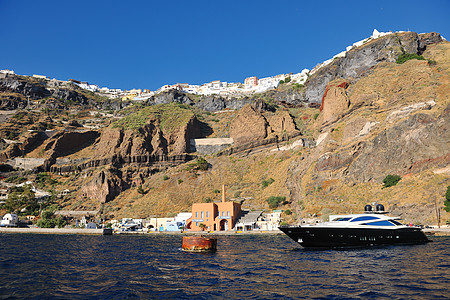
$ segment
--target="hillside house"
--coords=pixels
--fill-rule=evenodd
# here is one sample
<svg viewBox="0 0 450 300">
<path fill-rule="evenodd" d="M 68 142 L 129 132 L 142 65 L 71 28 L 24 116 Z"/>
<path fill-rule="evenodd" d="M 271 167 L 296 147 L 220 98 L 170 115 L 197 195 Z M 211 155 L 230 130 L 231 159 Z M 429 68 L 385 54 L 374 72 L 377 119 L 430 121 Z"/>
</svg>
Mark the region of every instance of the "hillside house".
<svg viewBox="0 0 450 300">
<path fill-rule="evenodd" d="M 246 88 L 250 88 L 254 87 L 258 85 L 258 78 L 255 76 L 251 76 L 253 77 L 249 77 L 245 79 L 244 84 Z"/>
<path fill-rule="evenodd" d="M 43 75 L 33 74 L 32 77 L 40 79 L 44 79 L 47 80 L 48 78 L 48 77 Z"/>
<path fill-rule="evenodd" d="M 12 70 L 5 69 L 1 70 L 0 69 L 0 73 L 13 75 L 16 73 Z"/>
</svg>

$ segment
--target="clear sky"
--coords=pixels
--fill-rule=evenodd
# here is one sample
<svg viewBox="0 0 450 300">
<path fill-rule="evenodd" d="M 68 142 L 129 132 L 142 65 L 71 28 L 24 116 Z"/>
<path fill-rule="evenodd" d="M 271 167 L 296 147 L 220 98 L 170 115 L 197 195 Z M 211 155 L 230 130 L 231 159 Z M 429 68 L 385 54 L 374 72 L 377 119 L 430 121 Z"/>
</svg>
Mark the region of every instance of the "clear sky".
<svg viewBox="0 0 450 300">
<path fill-rule="evenodd" d="M 45 0 L 0 0 L 0 69 L 13 69 L 17 74 L 26 75 L 39 74 L 63 80 L 72 78 L 107 87 L 125 89 L 138 88 L 155 90 L 164 84 L 186 83 L 200 84 L 216 80 L 239 82 L 250 76 L 265 77 L 283 73 L 298 72 L 305 68 L 311 69 L 316 65 L 342 51 L 348 46 L 371 35 L 374 28 L 381 32 L 393 31 L 438 32 L 450 40 L 450 0 L 406 1 L 352 1 L 293 1 L 289 0 L 221 1 L 208 0 L 204 1 L 155 1 Z"/>
</svg>

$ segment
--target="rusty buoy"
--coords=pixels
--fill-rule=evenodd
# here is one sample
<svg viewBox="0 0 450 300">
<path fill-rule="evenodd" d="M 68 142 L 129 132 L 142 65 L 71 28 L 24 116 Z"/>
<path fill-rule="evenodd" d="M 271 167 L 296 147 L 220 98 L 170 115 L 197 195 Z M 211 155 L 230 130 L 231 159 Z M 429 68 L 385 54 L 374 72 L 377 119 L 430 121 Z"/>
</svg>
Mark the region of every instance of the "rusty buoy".
<svg viewBox="0 0 450 300">
<path fill-rule="evenodd" d="M 213 252 L 217 250 L 217 239 L 215 238 L 211 238 L 199 236 L 200 237 L 194 236 L 185 236 L 184 238 L 183 236 L 182 250 L 184 251 L 197 252 Z"/>
</svg>

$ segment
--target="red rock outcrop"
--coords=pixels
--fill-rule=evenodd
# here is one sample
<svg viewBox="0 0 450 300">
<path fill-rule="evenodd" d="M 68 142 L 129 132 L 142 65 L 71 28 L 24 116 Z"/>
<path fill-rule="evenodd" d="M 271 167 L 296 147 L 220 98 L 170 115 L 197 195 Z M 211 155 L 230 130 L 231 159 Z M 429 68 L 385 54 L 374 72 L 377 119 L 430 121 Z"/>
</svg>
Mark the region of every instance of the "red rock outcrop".
<svg viewBox="0 0 450 300">
<path fill-rule="evenodd" d="M 322 104 L 320 108 L 320 116 L 321 124 L 331 123 L 335 121 L 349 108 L 350 102 L 346 92 L 346 88 L 348 87 L 348 82 L 343 80 L 337 80 L 328 84 L 322 98 Z"/>
</svg>

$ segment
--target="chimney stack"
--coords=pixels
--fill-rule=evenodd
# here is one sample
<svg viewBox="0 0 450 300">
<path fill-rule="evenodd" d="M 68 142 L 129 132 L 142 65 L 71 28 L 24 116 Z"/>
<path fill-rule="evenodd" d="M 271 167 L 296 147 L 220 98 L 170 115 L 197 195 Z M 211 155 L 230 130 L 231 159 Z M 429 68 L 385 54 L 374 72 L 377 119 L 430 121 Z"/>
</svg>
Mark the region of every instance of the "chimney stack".
<svg viewBox="0 0 450 300">
<path fill-rule="evenodd" d="M 224 183 L 222 186 L 222 201 L 223 203 L 226 202 L 225 187 Z"/>
</svg>

